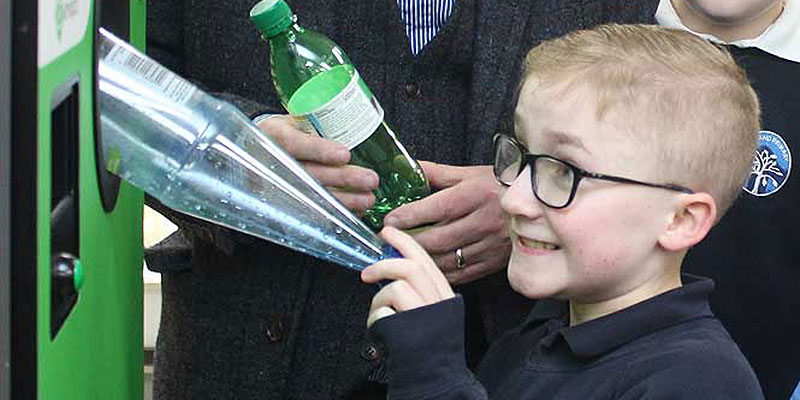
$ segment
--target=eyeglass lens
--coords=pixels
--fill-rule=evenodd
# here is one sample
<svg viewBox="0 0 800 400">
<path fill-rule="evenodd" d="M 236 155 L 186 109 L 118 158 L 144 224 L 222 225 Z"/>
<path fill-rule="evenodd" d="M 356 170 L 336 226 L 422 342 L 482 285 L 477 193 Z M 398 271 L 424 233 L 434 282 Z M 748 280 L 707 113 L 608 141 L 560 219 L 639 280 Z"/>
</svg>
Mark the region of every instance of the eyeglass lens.
<svg viewBox="0 0 800 400">
<path fill-rule="evenodd" d="M 537 156 L 534 162 L 531 178 L 531 187 L 534 195 L 545 204 L 552 207 L 564 207 L 569 201 L 575 176 L 572 168 L 560 161 L 546 156 Z M 524 170 L 522 149 L 508 137 L 499 136 L 495 144 L 495 158 L 494 171 L 498 180 L 505 185 L 511 185 L 518 176 Z"/>
<path fill-rule="evenodd" d="M 513 182 L 523 169 L 522 162 L 522 154 L 521 149 L 505 136 L 499 136 L 495 143 L 495 158 L 494 169 L 495 175 L 500 182 L 508 186 Z"/>
</svg>

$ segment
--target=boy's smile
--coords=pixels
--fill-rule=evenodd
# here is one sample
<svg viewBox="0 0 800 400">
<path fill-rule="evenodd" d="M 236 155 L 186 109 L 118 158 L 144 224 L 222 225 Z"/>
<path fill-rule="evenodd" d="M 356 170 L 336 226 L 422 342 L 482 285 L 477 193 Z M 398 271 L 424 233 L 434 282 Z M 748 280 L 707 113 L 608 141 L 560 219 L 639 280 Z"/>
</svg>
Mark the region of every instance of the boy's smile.
<svg viewBox="0 0 800 400">
<path fill-rule="evenodd" d="M 515 290 L 530 298 L 557 297 L 583 303 L 597 303 L 627 299 L 633 303 L 656 292 L 662 292 L 666 274 L 657 238 L 669 222 L 674 198 L 681 193 L 660 189 L 585 178 L 579 186 L 574 199 L 566 208 L 558 209 L 546 206 L 534 197 L 530 180 L 531 169 L 528 165 L 502 196 L 501 205 L 507 216 L 509 231 L 513 247 L 508 269 L 509 279 Z M 590 171 L 658 182 L 656 163 L 642 139 L 634 139 L 632 117 L 619 106 L 611 110 L 600 120 L 596 117 L 594 96 L 557 87 L 534 90 L 533 79 L 523 86 L 516 115 L 518 138 L 532 153 L 550 155 Z"/>
<path fill-rule="evenodd" d="M 541 241 L 533 239 L 526 238 L 522 236 L 518 236 L 521 251 L 533 253 L 535 254 L 536 250 L 543 250 L 548 251 L 557 250 L 561 247 L 554 244 Z"/>
</svg>

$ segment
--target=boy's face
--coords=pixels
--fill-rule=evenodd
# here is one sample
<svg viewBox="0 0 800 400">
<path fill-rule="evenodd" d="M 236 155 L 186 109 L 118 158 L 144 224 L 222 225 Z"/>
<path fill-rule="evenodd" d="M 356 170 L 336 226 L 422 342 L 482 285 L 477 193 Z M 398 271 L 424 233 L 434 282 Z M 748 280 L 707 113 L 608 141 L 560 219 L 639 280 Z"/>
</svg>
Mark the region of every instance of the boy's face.
<svg viewBox="0 0 800 400">
<path fill-rule="evenodd" d="M 736 25 L 749 22 L 765 13 L 773 7 L 782 2 L 784 0 L 674 0 L 684 3 L 698 14 L 715 23 L 723 25 L 728 24 Z"/>
<path fill-rule="evenodd" d="M 508 269 L 509 280 L 517 291 L 530 298 L 554 297 L 589 302 L 605 301 L 630 292 L 665 273 L 658 260 L 658 238 L 670 221 L 671 191 L 586 178 L 581 180 L 574 199 L 565 209 L 550 209 L 535 198 L 531 189 L 530 166 L 526 168 L 502 196 L 501 205 L 506 214 L 513 248 Z M 594 97 L 580 91 L 555 95 L 552 89 L 539 90 L 532 79 L 522 89 L 516 111 L 518 140 L 533 154 L 547 154 L 588 171 L 646 181 L 659 182 L 653 150 L 633 133 L 632 110 L 612 109 L 599 122 L 596 117 Z"/>
</svg>

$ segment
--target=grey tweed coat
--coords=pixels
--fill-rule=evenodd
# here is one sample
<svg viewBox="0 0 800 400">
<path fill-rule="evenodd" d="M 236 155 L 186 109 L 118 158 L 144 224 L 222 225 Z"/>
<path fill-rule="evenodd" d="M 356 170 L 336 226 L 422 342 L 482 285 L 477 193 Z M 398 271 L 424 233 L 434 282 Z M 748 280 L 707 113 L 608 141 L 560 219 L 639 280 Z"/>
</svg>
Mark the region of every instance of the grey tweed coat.
<svg viewBox="0 0 800 400">
<path fill-rule="evenodd" d="M 151 199 L 147 202 L 166 213 L 182 230 L 146 253 L 149 268 L 162 272 L 163 308 L 155 361 L 155 398 L 160 399 L 311 399 L 384 397 L 382 350 L 371 341 L 364 326 L 374 287 L 362 284 L 355 273 L 271 244 L 169 211 Z M 521 61 L 528 50 L 542 40 L 605 22 L 650 22 L 656 1 L 617 0 L 457 0 L 450 20 L 418 56 L 412 56 L 395 0 L 288 0 L 303 26 L 324 33 L 344 48 L 380 102 L 403 143 L 415 158 L 456 165 L 484 164 L 489 162 L 491 138 L 495 132 L 510 130 Z M 261 42 L 247 15 L 256 0 L 148 0 L 148 54 L 253 116 L 266 111 L 281 112 L 268 72 L 268 46 Z M 467 303 L 467 348 L 471 364 L 476 363 L 486 345 L 503 330 L 521 322 L 530 304 L 509 289 L 503 272 L 458 289 Z"/>
</svg>

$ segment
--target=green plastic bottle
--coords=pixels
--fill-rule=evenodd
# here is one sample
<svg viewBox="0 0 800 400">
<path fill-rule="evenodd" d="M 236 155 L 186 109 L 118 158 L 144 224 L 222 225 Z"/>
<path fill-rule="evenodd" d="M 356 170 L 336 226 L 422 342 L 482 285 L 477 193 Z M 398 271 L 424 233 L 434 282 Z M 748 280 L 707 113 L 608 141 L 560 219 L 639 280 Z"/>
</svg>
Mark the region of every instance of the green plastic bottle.
<svg viewBox="0 0 800 400">
<path fill-rule="evenodd" d="M 374 192 L 376 199 L 375 205 L 364 213 L 363 219 L 373 230 L 381 229 L 384 215 L 398 206 L 427 196 L 431 191 L 420 165 L 410 156 L 384 119 L 384 111 L 343 50 L 326 36 L 299 26 L 291 10 L 284 0 L 262 0 L 251 9 L 250 18 L 270 47 L 270 70 L 273 82 L 284 106 L 302 130 L 338 141 L 351 150 L 351 164 L 373 169 L 380 176 L 380 185 Z"/>
</svg>

